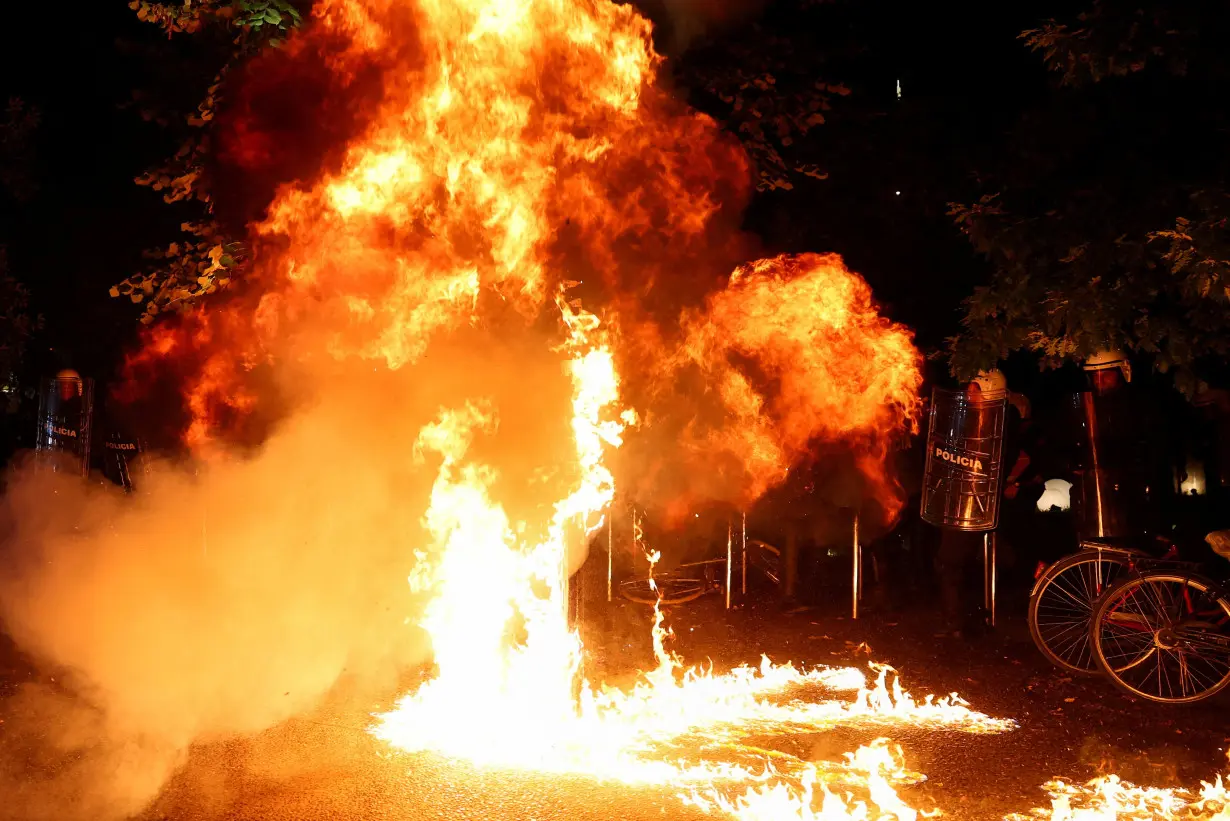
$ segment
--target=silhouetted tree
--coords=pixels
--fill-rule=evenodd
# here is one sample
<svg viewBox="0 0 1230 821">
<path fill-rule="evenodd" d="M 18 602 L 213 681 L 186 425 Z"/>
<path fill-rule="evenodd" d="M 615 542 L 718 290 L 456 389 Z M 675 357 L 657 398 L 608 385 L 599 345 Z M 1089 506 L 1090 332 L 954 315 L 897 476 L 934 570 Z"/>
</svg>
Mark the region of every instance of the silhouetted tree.
<svg viewBox="0 0 1230 821">
<path fill-rule="evenodd" d="M 1052 21 L 1020 35 L 1057 75 L 1056 86 L 1041 106 L 1022 115 L 995 167 L 982 171 L 986 192 L 977 202 L 951 205 L 951 215 L 972 244 L 994 267 L 990 282 L 967 299 L 962 333 L 949 342 L 950 365 L 964 378 L 1020 349 L 1036 353 L 1044 367 L 1081 359 L 1107 344 L 1146 353 L 1161 372 L 1173 372 L 1179 389 L 1194 392 L 1206 366 L 1230 357 L 1230 201 L 1228 194 L 1230 115 L 1226 108 L 1230 62 L 1223 43 L 1230 34 L 1230 8 L 1223 3 L 1101 2 L 1070 23 Z"/>
<path fill-rule="evenodd" d="M 285 0 L 197 0 L 193 3 L 132 1 L 130 6 L 141 20 L 162 27 L 169 37 L 190 35 L 207 43 L 195 57 L 193 68 L 203 77 L 212 76 L 203 97 L 189 112 L 175 110 L 177 104 L 155 99 L 144 89 L 135 95 L 143 117 L 174 129 L 180 146 L 173 156 L 139 176 L 135 182 L 160 193 L 166 203 L 186 210 L 188 218 L 180 223 L 182 235 L 164 246 L 145 252 L 151 265 L 111 288 L 111 295 L 146 305 L 141 321 L 148 324 L 162 311 L 184 308 L 198 298 L 228 287 L 232 278 L 240 274 L 247 255 L 242 243 L 231 237 L 215 217 L 209 177 L 205 170 L 212 153 L 211 126 L 223 97 L 227 75 L 258 50 L 277 46 L 303 20 L 300 8 L 308 3 Z"/>
<path fill-rule="evenodd" d="M 18 376 L 27 344 L 32 334 L 41 324 L 41 317 L 30 314 L 29 294 L 27 288 L 9 269 L 6 248 L 0 243 L 0 412 L 11 413 L 17 410 L 22 396 Z M 40 123 L 40 112 L 18 98 L 9 101 L 0 122 L 0 196 L 21 203 L 31 197 L 37 188 L 35 171 L 35 135 Z"/>
</svg>

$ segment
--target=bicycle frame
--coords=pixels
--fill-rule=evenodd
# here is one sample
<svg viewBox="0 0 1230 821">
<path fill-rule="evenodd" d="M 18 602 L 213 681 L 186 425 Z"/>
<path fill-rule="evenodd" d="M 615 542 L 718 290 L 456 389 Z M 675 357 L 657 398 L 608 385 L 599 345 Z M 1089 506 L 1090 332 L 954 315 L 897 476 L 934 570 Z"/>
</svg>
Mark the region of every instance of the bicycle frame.
<svg viewBox="0 0 1230 821">
<path fill-rule="evenodd" d="M 1195 647 L 1203 647 L 1221 652 L 1230 652 L 1230 637 L 1208 634 L 1203 631 L 1194 633 L 1184 629 L 1184 623 L 1199 621 L 1220 628 L 1230 623 L 1230 617 L 1220 608 L 1206 610 L 1198 610 L 1192 600 L 1189 588 L 1184 587 L 1182 604 L 1184 611 L 1170 628 L 1185 641 Z M 1136 620 L 1115 620 L 1115 626 L 1126 631 L 1139 632 L 1156 632 L 1157 628 L 1147 623 Z M 1218 599 L 1230 599 L 1230 589 L 1225 582 L 1213 582 L 1204 594 L 1212 598 L 1214 602 Z M 1169 569 L 1182 570 L 1195 567 L 1194 563 L 1184 562 L 1164 562 L 1159 560 L 1151 563 Z M 1121 602 L 1116 604 L 1107 615 L 1112 617 Z M 1216 616 L 1211 619 L 1204 616 Z"/>
<path fill-rule="evenodd" d="M 1127 556 L 1129 573 L 1135 571 L 1137 560 L 1146 559 L 1146 555 L 1135 549 L 1111 546 L 1099 543 L 1082 541 L 1077 552 L 1064 557 L 1058 561 L 1086 553 L 1095 553 L 1099 560 L 1104 556 Z M 1047 579 L 1049 571 L 1059 562 L 1055 562 L 1042 568 L 1035 574 L 1035 581 L 1030 593 L 1031 597 L 1037 595 L 1042 585 Z M 1100 562 L 1096 570 L 1098 576 L 1096 580 L 1099 591 L 1104 583 Z"/>
<path fill-rule="evenodd" d="M 1173 543 L 1169 543 L 1165 554 L 1160 557 L 1153 557 L 1138 548 L 1115 545 L 1092 539 L 1081 539 L 1077 553 L 1069 555 L 1079 555 L 1083 553 L 1096 553 L 1099 559 L 1104 555 L 1127 557 L 1128 573 L 1137 573 L 1141 569 L 1150 569 L 1164 567 L 1177 567 L 1188 563 L 1177 562 L 1178 548 Z M 1048 572 L 1056 563 L 1040 568 L 1036 574 L 1035 583 L 1031 590 L 1031 595 L 1036 595 Z M 1100 593 L 1104 581 L 1101 577 L 1101 566 L 1099 562 L 1096 583 Z"/>
</svg>

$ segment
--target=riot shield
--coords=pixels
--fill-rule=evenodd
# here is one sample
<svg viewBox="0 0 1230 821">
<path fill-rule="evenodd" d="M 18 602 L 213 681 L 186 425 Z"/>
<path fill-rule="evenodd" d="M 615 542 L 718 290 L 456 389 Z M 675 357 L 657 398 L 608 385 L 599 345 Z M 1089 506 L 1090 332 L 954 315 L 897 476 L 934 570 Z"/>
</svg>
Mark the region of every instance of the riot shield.
<svg viewBox="0 0 1230 821">
<path fill-rule="evenodd" d="M 954 530 L 976 532 L 993 530 L 998 524 L 1003 462 L 1004 436 L 1008 405 L 1006 394 L 973 394 L 936 388 L 933 392 L 929 418 L 926 459 L 921 502 L 921 518 L 930 524 Z"/>
<path fill-rule="evenodd" d="M 1110 396 L 1089 392 L 1077 393 L 1071 401 L 1079 425 L 1077 471 L 1072 496 L 1078 531 L 1082 537 L 1108 538 L 1138 535 L 1153 530 L 1163 489 L 1157 477 L 1169 466 L 1157 464 L 1164 460 L 1158 439 L 1165 434 L 1151 415 L 1151 408 L 1137 396 L 1126 392 Z"/>
<path fill-rule="evenodd" d="M 55 377 L 43 380 L 40 387 L 40 400 L 36 441 L 36 450 L 42 458 L 42 462 L 53 470 L 78 473 L 83 476 L 88 476 L 90 461 L 91 431 L 93 415 L 93 380 L 82 378 L 72 371 L 65 371 Z"/>
<path fill-rule="evenodd" d="M 140 439 L 127 433 L 120 428 L 112 425 L 108 429 L 102 443 L 103 472 L 107 479 L 130 492 L 136 489 L 139 477 L 143 472 L 144 464 L 141 457 L 145 449 Z"/>
</svg>

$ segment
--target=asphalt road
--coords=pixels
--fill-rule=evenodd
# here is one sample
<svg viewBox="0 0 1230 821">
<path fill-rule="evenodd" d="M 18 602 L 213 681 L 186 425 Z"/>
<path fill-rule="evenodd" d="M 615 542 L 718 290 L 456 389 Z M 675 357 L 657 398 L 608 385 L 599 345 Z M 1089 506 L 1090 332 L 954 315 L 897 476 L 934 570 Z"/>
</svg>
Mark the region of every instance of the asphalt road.
<svg viewBox="0 0 1230 821">
<path fill-rule="evenodd" d="M 775 660 L 829 665 L 864 664 L 870 657 L 896 665 L 907 688 L 914 694 L 960 692 L 977 710 L 1020 722 L 1016 732 L 987 736 L 915 731 L 895 734 L 910 768 L 927 774 L 927 782 L 900 791 L 913 807 L 940 807 L 950 819 L 993 819 L 1048 803 L 1040 785 L 1055 775 L 1079 782 L 1110 771 L 1137 782 L 1160 786 L 1193 786 L 1223 770 L 1230 725 L 1224 718 L 1224 699 L 1184 708 L 1167 708 L 1132 701 L 1098 679 L 1071 679 L 1050 668 L 1031 646 L 1013 600 L 1004 602 L 1005 617 L 994 634 L 975 642 L 935 635 L 935 625 L 925 612 L 880 611 L 854 622 L 837 610 L 786 610 L 767 604 L 726 612 L 715 597 L 670 612 L 679 651 L 689 663 L 712 659 L 718 668 L 757 660 L 763 651 Z M 253 738 L 198 745 L 142 820 L 209 821 L 229 820 L 420 819 L 681 819 L 706 817 L 682 805 L 672 793 L 597 783 L 590 780 L 483 771 L 432 756 L 397 754 L 363 732 L 367 714 L 388 704 L 353 704 L 340 694 L 336 703 Z M 588 611 L 585 630 L 593 653 L 592 677 L 615 681 L 651 664 L 647 610 L 619 603 L 609 612 Z M 876 734 L 847 728 L 830 732 L 759 741 L 806 759 L 836 759 Z M 4 665 L 7 684 L 39 674 L 12 660 Z"/>
</svg>

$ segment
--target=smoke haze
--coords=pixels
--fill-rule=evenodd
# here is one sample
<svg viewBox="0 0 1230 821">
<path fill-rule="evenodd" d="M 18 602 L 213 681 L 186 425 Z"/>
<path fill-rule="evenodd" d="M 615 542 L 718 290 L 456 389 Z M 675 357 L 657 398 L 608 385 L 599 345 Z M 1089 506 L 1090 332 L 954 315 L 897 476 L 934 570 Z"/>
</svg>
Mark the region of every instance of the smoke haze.
<svg viewBox="0 0 1230 821">
<path fill-rule="evenodd" d="M 0 513 L 5 572 L 0 581 L 0 615 L 7 633 L 56 680 L 55 688 L 27 687 L 4 727 L 14 739 L 0 793 L 23 817 L 44 821 L 111 821 L 146 807 L 195 743 L 251 734 L 315 708 L 343 678 L 363 691 L 393 686 L 399 673 L 431 657 L 419 620 L 426 602 L 407 579 L 438 558 L 450 533 L 430 532 L 424 517 L 440 495 L 465 494 L 495 522 L 497 544 L 539 545 L 560 505 L 582 480 L 569 341 L 587 321 L 588 349 L 607 351 L 622 380 L 614 413 L 629 406 L 641 417 L 614 466 L 621 493 L 672 518 L 711 501 L 750 505 L 818 445 L 844 453 L 843 470 L 865 478 L 891 509 L 893 492 L 883 469 L 886 444 L 917 412 L 918 358 L 907 329 L 880 319 L 865 283 L 833 256 L 781 257 L 745 265 L 753 243 L 737 229 L 751 189 L 747 158 L 736 140 L 656 87 L 649 24 L 625 4 L 500 3 L 509 16 L 479 15 L 462 1 L 322 0 L 313 21 L 285 47 L 235 74 L 217 136 L 217 211 L 247 228 L 254 259 L 237 290 L 203 310 L 157 324 L 128 361 L 124 398 L 138 403 L 158 386 L 173 386 L 179 413 L 168 413 L 194 458 L 156 463 L 132 497 L 27 465 L 9 475 Z M 735 20 L 726 4 L 672 3 L 679 18 L 708 26 Z M 462 410 L 481 421 L 444 446 L 430 440 L 435 421 Z M 584 561 L 584 539 L 571 539 L 568 568 Z M 50 780 L 28 782 L 31 759 Z M 437 481 L 446 456 L 454 483 Z"/>
<path fill-rule="evenodd" d="M 416 623 L 422 605 L 406 583 L 419 551 L 432 543 L 421 526 L 439 458 L 415 448 L 419 430 L 443 408 L 477 395 L 499 408 L 497 429 L 478 436 L 468 455 L 477 462 L 501 466 L 494 487 L 513 521 L 527 522 L 526 538 L 575 475 L 555 466 L 568 464 L 567 410 L 572 392 L 561 362 L 534 330 L 511 335 L 505 327 L 497 340 L 478 328 L 460 331 L 411 369 L 330 369 L 327 390 L 308 394 L 255 453 L 216 452 L 193 466 L 156 462 L 134 496 L 27 464 L 10 475 L 0 511 L 5 573 L 0 579 L 0 611 L 7 634 L 57 678 L 55 691 L 31 684 L 9 708 L 4 731 L 14 742 L 0 794 L 22 802 L 20 818 L 105 821 L 135 812 L 149 802 L 196 742 L 256 732 L 315 708 L 342 676 L 367 692 L 392 687 L 399 672 L 428 658 L 427 640 Z M 55 764 L 52 782 L 29 781 L 27 747 L 35 742 L 34 756 L 74 762 Z M 487 349 L 487 361 L 469 360 L 464 373 L 453 366 L 458 350 Z"/>
</svg>

